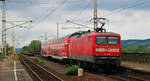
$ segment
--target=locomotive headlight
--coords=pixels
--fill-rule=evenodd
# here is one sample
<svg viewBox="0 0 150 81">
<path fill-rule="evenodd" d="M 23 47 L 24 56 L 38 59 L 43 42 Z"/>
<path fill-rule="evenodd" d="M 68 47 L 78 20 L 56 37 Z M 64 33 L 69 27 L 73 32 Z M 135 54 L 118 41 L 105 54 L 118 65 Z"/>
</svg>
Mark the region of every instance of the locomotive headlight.
<svg viewBox="0 0 150 81">
<path fill-rule="evenodd" d="M 96 52 L 105 52 L 105 49 L 103 48 L 96 48 Z"/>
<path fill-rule="evenodd" d="M 109 49 L 110 52 L 119 52 L 119 49 Z"/>
</svg>

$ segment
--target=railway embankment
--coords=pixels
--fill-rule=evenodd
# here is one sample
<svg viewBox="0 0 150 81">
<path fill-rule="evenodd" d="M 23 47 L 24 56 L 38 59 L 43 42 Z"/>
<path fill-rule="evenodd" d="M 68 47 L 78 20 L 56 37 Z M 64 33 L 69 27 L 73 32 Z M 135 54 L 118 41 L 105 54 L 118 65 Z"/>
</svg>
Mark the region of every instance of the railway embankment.
<svg viewBox="0 0 150 81">
<path fill-rule="evenodd" d="M 149 75 L 150 74 L 143 73 L 141 70 L 140 72 L 138 71 L 126 68 L 123 68 L 123 70 L 119 72 L 111 74 L 106 74 L 102 72 L 97 71 L 93 69 L 84 70 L 84 75 L 80 77 L 76 76 L 69 76 L 65 75 L 66 69 L 66 65 L 65 65 L 61 62 L 55 61 L 57 60 L 46 60 L 45 58 L 37 57 L 30 57 L 32 56 L 28 57 L 29 58 L 34 62 L 35 58 L 39 60 L 45 61 L 44 62 L 44 64 L 42 64 L 36 63 L 38 64 L 45 68 L 56 75 L 60 77 L 65 81 L 128 81 L 126 80 L 131 81 L 148 81 L 150 80 Z M 123 64 L 122 65 L 123 67 Z"/>
<path fill-rule="evenodd" d="M 61 62 L 54 60 L 46 60 L 45 58 L 37 57 L 33 57 L 31 56 L 27 58 L 29 58 L 29 59 L 36 63 L 40 65 L 44 68 L 51 72 L 57 76 L 63 79 L 63 81 L 114 81 L 114 80 L 108 77 L 106 77 L 102 75 L 98 75 L 94 73 L 90 73 L 86 71 L 85 70 L 83 76 L 78 77 L 77 75 L 65 75 L 66 69 L 66 65 L 65 65 Z M 40 64 L 34 61 L 34 58 L 37 58 L 39 60 L 44 60 L 44 64 Z M 94 72 L 94 69 L 93 70 Z"/>
</svg>

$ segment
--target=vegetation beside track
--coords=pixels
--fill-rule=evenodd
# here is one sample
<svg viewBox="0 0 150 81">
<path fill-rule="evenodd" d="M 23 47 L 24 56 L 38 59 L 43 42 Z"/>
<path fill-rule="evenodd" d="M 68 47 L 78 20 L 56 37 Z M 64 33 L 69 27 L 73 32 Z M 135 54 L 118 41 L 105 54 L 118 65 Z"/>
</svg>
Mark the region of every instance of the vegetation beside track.
<svg viewBox="0 0 150 81">
<path fill-rule="evenodd" d="M 6 55 L 11 54 L 15 53 L 14 52 L 14 47 L 13 47 L 8 44 L 7 43 L 5 49 L 6 47 Z M 0 55 L 0 59 L 2 57 L 2 53 Z M 3 49 L 5 48 L 1 48 L 2 51 L 2 49 L 5 50 Z M 3 50 L 3 54 L 4 52 Z"/>
<path fill-rule="evenodd" d="M 69 75 L 77 75 L 78 74 L 78 70 L 79 66 L 77 65 L 68 65 L 66 71 L 66 73 L 64 74 Z"/>
<path fill-rule="evenodd" d="M 35 54 L 40 54 L 41 48 L 41 41 L 37 40 L 32 40 L 30 44 L 28 46 L 24 46 L 21 51 L 23 53 L 35 53 L 33 54 L 37 53 Z"/>
<path fill-rule="evenodd" d="M 42 60 L 37 59 L 39 58 L 34 58 L 34 61 L 40 64 L 44 64 L 44 61 Z"/>
<path fill-rule="evenodd" d="M 34 58 L 35 63 L 36 62 L 38 62 L 40 61 L 36 58 Z"/>
<path fill-rule="evenodd" d="M 144 45 L 138 45 L 140 46 L 136 46 L 126 47 L 122 47 L 122 51 L 121 49 L 122 53 L 145 53 L 150 54 L 150 47 L 142 46 Z"/>
<path fill-rule="evenodd" d="M 150 49 L 149 45 L 139 44 L 141 45 L 136 44 L 135 45 L 131 46 L 133 45 L 129 46 L 130 45 L 122 46 L 121 52 L 122 52 L 121 58 L 122 56 L 122 61 L 129 62 L 141 63 L 144 64 L 142 63 L 147 64 L 147 63 L 150 64 Z"/>
</svg>

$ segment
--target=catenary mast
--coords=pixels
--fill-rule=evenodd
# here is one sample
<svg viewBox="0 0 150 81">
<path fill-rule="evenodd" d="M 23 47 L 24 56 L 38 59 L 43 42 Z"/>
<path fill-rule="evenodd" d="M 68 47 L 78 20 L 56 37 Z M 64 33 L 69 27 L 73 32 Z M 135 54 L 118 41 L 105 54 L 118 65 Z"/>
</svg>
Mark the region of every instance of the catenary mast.
<svg viewBox="0 0 150 81">
<path fill-rule="evenodd" d="M 98 28 L 97 17 L 97 0 L 94 0 L 94 30 L 96 33 L 97 26 Z"/>
<path fill-rule="evenodd" d="M 6 1 L 5 0 L 0 0 L 1 1 L 2 1 L 2 54 L 5 55 L 6 55 Z"/>
</svg>

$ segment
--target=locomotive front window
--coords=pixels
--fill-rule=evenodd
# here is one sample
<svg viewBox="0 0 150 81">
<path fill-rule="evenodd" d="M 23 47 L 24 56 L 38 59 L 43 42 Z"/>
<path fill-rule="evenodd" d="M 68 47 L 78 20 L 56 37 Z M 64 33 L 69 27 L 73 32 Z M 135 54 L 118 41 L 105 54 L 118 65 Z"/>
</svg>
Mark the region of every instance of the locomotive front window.
<svg viewBox="0 0 150 81">
<path fill-rule="evenodd" d="M 118 37 L 114 37 L 106 36 L 107 37 L 103 36 L 96 36 L 96 40 L 95 38 L 96 44 L 118 44 L 119 42 L 119 38 Z"/>
<path fill-rule="evenodd" d="M 108 44 L 118 44 L 119 40 L 119 38 L 117 37 L 108 37 Z"/>
<path fill-rule="evenodd" d="M 96 43 L 99 44 L 107 44 L 107 38 L 105 37 L 100 36 L 96 36 Z"/>
</svg>

